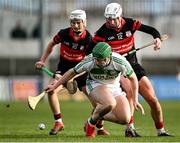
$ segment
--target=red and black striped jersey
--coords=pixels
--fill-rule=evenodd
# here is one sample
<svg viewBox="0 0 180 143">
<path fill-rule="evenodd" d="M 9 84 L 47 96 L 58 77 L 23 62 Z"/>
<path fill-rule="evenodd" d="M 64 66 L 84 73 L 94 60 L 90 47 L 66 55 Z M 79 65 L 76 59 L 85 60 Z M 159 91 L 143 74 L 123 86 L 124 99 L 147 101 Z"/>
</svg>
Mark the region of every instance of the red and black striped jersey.
<svg viewBox="0 0 180 143">
<path fill-rule="evenodd" d="M 80 62 L 85 57 L 87 48 L 89 44 L 92 39 L 92 37 L 90 33 L 86 30 L 82 33 L 79 39 L 77 41 L 74 37 L 74 33 L 71 27 L 64 29 L 62 29 L 54 36 L 53 41 L 57 44 L 61 43 L 60 48 L 60 56 L 66 60 L 69 61 L 76 62 Z"/>
<path fill-rule="evenodd" d="M 135 31 L 139 29 L 141 25 L 141 22 L 136 20 L 134 20 L 130 18 L 125 18 L 123 17 L 121 21 L 121 27 L 117 29 L 112 29 L 107 27 L 109 26 L 105 23 L 101 26 L 99 30 L 96 32 L 94 37 L 93 38 L 93 43 L 95 43 L 103 41 L 108 43 L 112 48 L 113 52 L 120 53 L 118 54 L 123 54 L 128 52 L 135 48 L 134 45 L 134 35 Z"/>
</svg>

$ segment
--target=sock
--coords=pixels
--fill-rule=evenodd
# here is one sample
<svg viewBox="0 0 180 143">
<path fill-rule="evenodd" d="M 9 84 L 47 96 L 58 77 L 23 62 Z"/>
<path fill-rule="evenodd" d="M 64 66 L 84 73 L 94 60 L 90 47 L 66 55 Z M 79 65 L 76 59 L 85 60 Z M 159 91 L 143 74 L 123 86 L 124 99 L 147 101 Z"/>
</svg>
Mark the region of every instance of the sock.
<svg viewBox="0 0 180 143">
<path fill-rule="evenodd" d="M 130 121 L 127 125 L 127 128 L 131 128 L 134 129 L 134 119 L 132 115 Z"/>
<path fill-rule="evenodd" d="M 97 125 L 96 124 L 96 121 L 93 120 L 91 116 L 88 120 L 88 123 L 93 126 Z"/>
<path fill-rule="evenodd" d="M 62 117 L 61 113 L 57 114 L 54 114 L 55 123 L 56 122 L 62 122 Z"/>
<path fill-rule="evenodd" d="M 155 123 L 155 124 L 157 131 L 158 134 L 164 133 L 165 131 L 163 122 L 159 122 Z"/>
<path fill-rule="evenodd" d="M 96 124 L 96 128 L 98 128 L 98 130 L 103 130 L 104 129 L 103 126 L 103 120 L 98 120 Z"/>
</svg>

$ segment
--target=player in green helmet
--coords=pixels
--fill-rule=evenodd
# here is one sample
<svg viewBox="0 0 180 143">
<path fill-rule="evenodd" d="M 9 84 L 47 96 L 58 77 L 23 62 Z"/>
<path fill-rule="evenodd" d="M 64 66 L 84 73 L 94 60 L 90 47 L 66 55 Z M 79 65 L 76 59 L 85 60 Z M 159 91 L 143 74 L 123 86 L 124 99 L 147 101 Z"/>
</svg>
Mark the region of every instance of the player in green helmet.
<svg viewBox="0 0 180 143">
<path fill-rule="evenodd" d="M 98 43 L 95 47 L 92 52 L 93 57 L 96 59 L 96 64 L 101 67 L 105 67 L 110 61 L 110 57 L 112 53 L 111 48 L 108 44 L 104 42 L 99 42 L 101 43 Z"/>
<path fill-rule="evenodd" d="M 66 82 L 72 78 L 76 75 L 83 72 L 87 72 L 88 76 L 86 82 L 86 90 L 88 95 L 92 100 L 96 102 L 96 106 L 93 113 L 92 113 L 87 122 L 85 128 L 87 138 L 88 137 L 96 137 L 95 126 L 99 119 L 103 119 L 109 121 L 120 124 L 128 124 L 131 117 L 131 113 L 129 103 L 126 97 L 126 93 L 121 90 L 120 83 L 120 79 L 122 75 L 128 78 L 134 91 L 133 98 L 133 102 L 134 108 L 140 110 L 143 115 L 144 113 L 143 107 L 138 101 L 138 81 L 136 76 L 131 66 L 127 60 L 122 56 L 118 54 L 111 51 L 111 47 L 105 42 L 99 42 L 95 47 L 90 55 L 78 64 L 73 68 L 66 72 L 61 79 L 57 81 L 54 85 L 49 84 L 45 90 L 49 93 L 56 89 L 60 85 Z"/>
<path fill-rule="evenodd" d="M 104 42 L 99 42 L 95 47 L 93 50 L 92 55 L 93 53 L 93 57 L 100 59 L 103 59 L 109 57 L 112 53 L 111 47 L 109 46 L 110 45 Z"/>
</svg>

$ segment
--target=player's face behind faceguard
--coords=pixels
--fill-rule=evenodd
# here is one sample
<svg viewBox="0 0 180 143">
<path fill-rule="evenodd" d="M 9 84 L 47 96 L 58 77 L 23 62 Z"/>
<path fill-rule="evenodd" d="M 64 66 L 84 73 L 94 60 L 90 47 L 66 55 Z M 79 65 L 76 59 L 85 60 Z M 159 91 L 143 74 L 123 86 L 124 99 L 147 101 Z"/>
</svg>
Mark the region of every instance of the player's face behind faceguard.
<svg viewBox="0 0 180 143">
<path fill-rule="evenodd" d="M 100 43 L 96 44 L 92 52 L 92 54 L 95 60 L 96 60 L 96 64 L 100 67 L 104 67 L 108 65 L 110 61 L 112 53 L 110 45 L 104 42 L 98 42 Z"/>
<path fill-rule="evenodd" d="M 71 12 L 70 17 L 70 24 L 74 32 L 79 35 L 80 34 L 85 30 L 86 26 L 86 15 L 85 11 L 81 10 L 75 10 Z"/>
<path fill-rule="evenodd" d="M 70 23 L 72 28 L 75 33 L 79 35 L 80 34 L 85 31 L 85 29 L 84 22 L 82 20 L 76 19 L 72 19 L 74 20 L 70 20 Z"/>
<path fill-rule="evenodd" d="M 96 65 L 102 68 L 107 66 L 108 65 L 109 65 L 111 58 L 112 57 L 106 57 L 108 58 L 101 59 L 95 58 L 96 62 Z"/>
<path fill-rule="evenodd" d="M 120 28 L 121 23 L 121 19 L 123 18 L 119 17 L 117 18 L 106 18 L 106 22 L 109 28 L 115 29 Z"/>
</svg>

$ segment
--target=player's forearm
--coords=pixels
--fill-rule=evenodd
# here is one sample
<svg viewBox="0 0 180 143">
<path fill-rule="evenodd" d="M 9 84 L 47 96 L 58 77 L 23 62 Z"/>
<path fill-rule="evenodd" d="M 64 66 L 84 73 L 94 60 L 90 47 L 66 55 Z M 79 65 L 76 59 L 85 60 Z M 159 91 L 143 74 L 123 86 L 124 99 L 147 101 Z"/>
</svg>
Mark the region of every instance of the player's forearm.
<svg viewBox="0 0 180 143">
<path fill-rule="evenodd" d="M 133 93 L 133 101 L 138 101 L 138 81 L 136 76 L 134 72 L 129 78 L 131 82 L 131 85 Z"/>
<path fill-rule="evenodd" d="M 53 41 L 50 41 L 45 51 L 40 60 L 45 63 L 45 62 L 51 53 L 55 44 L 54 43 Z"/>
<path fill-rule="evenodd" d="M 158 30 L 153 27 L 142 24 L 138 30 L 146 33 L 152 35 L 154 39 L 156 38 L 160 38 L 160 34 Z"/>
<path fill-rule="evenodd" d="M 74 77 L 76 74 L 74 71 L 74 69 L 71 69 L 67 71 L 54 85 L 55 87 L 56 88 L 61 85 L 65 83 Z"/>
</svg>

